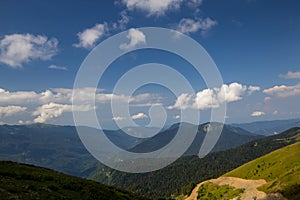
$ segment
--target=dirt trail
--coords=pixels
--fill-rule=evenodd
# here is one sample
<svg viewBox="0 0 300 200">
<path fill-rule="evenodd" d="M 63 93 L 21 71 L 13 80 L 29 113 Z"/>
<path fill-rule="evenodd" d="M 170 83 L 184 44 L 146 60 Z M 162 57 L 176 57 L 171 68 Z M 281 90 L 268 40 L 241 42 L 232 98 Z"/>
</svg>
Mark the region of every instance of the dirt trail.
<svg viewBox="0 0 300 200">
<path fill-rule="evenodd" d="M 206 181 L 205 181 L 198 184 L 196 186 L 192 191 L 189 197 L 185 198 L 185 200 L 197 200 L 198 192 L 200 186 L 210 181 L 210 180 Z"/>
<path fill-rule="evenodd" d="M 190 196 L 185 199 L 186 200 L 197 200 L 198 193 L 199 187 L 207 182 L 211 182 L 218 185 L 228 185 L 232 186 L 236 188 L 244 188 L 245 190 L 241 197 L 242 200 L 253 200 L 255 196 L 257 200 L 262 199 L 268 199 L 268 195 L 265 193 L 261 191 L 257 190 L 257 188 L 261 186 L 267 182 L 263 179 L 255 180 L 248 180 L 239 178 L 231 177 L 220 177 L 216 179 L 213 179 L 199 183 L 193 190 Z"/>
</svg>

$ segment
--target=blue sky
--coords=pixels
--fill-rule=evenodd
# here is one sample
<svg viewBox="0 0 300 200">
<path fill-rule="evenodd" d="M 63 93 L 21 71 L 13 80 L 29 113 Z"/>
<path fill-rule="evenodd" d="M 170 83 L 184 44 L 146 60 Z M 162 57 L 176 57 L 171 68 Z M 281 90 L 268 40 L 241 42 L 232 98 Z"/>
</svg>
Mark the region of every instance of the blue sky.
<svg viewBox="0 0 300 200">
<path fill-rule="evenodd" d="M 161 27 L 173 29 L 185 33 L 201 44 L 214 60 L 222 76 L 229 98 L 223 101 L 228 105 L 226 122 L 244 122 L 262 120 L 300 118 L 299 100 L 300 94 L 300 3 L 296 0 L 281 1 L 239 0 L 220 1 L 214 0 L 140 0 L 73 1 L 0 1 L 0 123 L 18 124 L 38 122 L 60 124 L 73 124 L 70 97 L 77 72 L 81 64 L 92 49 L 106 39 L 120 32 L 133 28 L 131 39 L 137 36 L 139 27 Z M 123 121 L 122 116 L 112 116 L 108 99 L 112 93 L 113 85 L 123 73 L 137 65 L 154 61 L 169 65 L 187 77 L 196 91 L 203 99 L 192 97 L 185 99 L 187 109 L 200 110 L 203 122 L 208 120 L 210 110 L 214 105 L 204 105 L 206 84 L 184 61 L 164 52 L 147 50 L 143 52 L 133 52 L 119 59 L 113 64 L 101 83 L 97 92 L 99 99 L 96 109 L 106 128 L 115 128 L 114 120 Z M 168 115 L 167 124 L 175 123 L 180 119 L 179 107 L 180 101 L 166 89 L 156 86 L 147 86 L 137 91 L 132 101 L 136 105 L 130 106 L 130 113 L 137 124 L 146 125 L 149 121 L 149 106 L 158 104 L 165 108 Z M 76 109 L 83 112 L 93 108 L 86 104 Z M 210 88 L 212 93 L 217 95 L 217 91 Z M 147 42 L 140 38 L 137 42 Z"/>
</svg>

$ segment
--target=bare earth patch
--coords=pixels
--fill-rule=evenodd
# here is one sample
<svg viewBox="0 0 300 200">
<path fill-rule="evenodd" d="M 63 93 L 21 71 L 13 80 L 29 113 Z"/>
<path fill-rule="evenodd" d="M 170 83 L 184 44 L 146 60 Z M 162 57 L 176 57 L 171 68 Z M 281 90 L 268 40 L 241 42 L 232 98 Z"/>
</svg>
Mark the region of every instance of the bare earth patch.
<svg viewBox="0 0 300 200">
<path fill-rule="evenodd" d="M 192 191 L 189 197 L 185 198 L 185 200 L 197 200 L 198 192 L 200 186 L 210 181 L 209 179 L 209 181 L 205 181 L 198 184 L 196 186 Z"/>
<path fill-rule="evenodd" d="M 243 194 L 241 195 L 241 199 L 244 200 L 254 200 L 252 199 L 261 200 L 269 200 L 273 199 L 280 200 L 285 200 L 286 198 L 279 194 L 267 194 L 263 192 L 258 190 L 257 188 L 265 184 L 267 182 L 263 179 L 255 180 L 249 180 L 233 177 L 220 177 L 216 179 L 213 179 L 199 183 L 193 190 L 190 196 L 185 199 L 186 200 L 197 200 L 198 193 L 199 187 L 207 182 L 212 182 L 213 184 L 220 185 L 228 185 L 237 188 L 243 188 L 245 189 Z"/>
</svg>

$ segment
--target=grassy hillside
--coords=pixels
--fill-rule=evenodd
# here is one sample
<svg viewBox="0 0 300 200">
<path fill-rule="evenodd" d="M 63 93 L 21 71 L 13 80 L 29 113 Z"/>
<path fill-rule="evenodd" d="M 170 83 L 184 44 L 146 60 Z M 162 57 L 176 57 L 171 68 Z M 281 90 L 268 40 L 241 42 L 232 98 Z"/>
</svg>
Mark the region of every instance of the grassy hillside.
<svg viewBox="0 0 300 200">
<path fill-rule="evenodd" d="M 118 200 L 127 199 L 143 199 L 129 192 L 95 182 L 59 173 L 49 169 L 23 164 L 16 163 L 8 161 L 0 161 L 0 199 L 97 199 L 106 200 L 114 199 Z"/>
<path fill-rule="evenodd" d="M 207 182 L 200 187 L 198 191 L 198 195 L 197 199 L 199 200 L 224 199 L 232 199 L 236 197 L 238 197 L 243 193 L 243 189 L 235 189 L 235 188 L 228 185 L 221 185 L 223 186 L 216 185 L 210 182 Z"/>
<path fill-rule="evenodd" d="M 267 193 L 279 192 L 289 199 L 300 199 L 300 142 L 296 143 L 272 152 L 266 155 L 252 161 L 243 165 L 232 171 L 223 176 L 229 176 L 242 178 L 247 179 L 264 179 L 268 182 L 259 189 Z"/>
</svg>

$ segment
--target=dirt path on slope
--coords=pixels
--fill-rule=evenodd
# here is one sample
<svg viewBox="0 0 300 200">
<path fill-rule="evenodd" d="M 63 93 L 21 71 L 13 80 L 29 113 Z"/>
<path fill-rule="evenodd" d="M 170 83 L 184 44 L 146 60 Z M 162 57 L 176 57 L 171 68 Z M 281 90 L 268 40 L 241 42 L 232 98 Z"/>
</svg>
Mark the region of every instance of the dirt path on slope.
<svg viewBox="0 0 300 200">
<path fill-rule="evenodd" d="M 199 187 L 207 182 L 211 182 L 217 185 L 229 185 L 236 188 L 244 188 L 245 190 L 243 194 L 241 195 L 241 199 L 246 200 L 252 200 L 255 196 L 257 200 L 260 199 L 264 199 L 268 196 L 264 192 L 257 190 L 257 186 L 258 188 L 267 182 L 263 179 L 255 180 L 248 180 L 239 178 L 231 177 L 220 177 L 216 179 L 213 179 L 199 183 L 193 190 L 190 196 L 185 199 L 186 200 L 197 200 L 198 193 Z"/>
<path fill-rule="evenodd" d="M 198 192 L 200 186 L 210 181 L 210 180 L 206 181 L 205 181 L 198 184 L 196 186 L 192 191 L 189 197 L 185 198 L 185 200 L 197 200 Z"/>
</svg>

